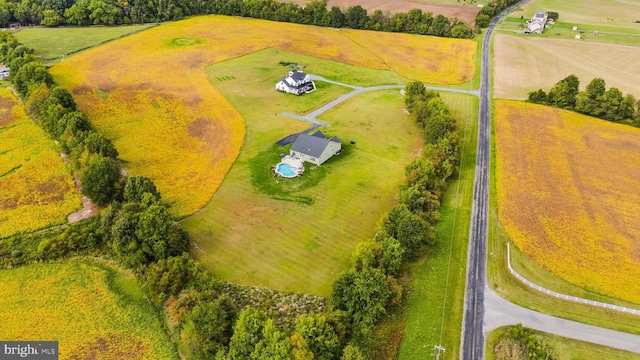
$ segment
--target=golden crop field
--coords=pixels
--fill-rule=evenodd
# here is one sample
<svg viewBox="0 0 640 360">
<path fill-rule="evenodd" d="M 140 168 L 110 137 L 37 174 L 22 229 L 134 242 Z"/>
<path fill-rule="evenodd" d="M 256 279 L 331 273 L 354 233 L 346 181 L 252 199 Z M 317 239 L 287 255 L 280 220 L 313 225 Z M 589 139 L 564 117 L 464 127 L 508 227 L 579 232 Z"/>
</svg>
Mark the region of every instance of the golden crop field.
<svg viewBox="0 0 640 360">
<path fill-rule="evenodd" d="M 37 264 L 9 270 L 0 270 L 0 280 L 3 294 L 0 298 L 0 338 L 4 340 L 54 340 L 59 342 L 59 356 L 61 360 L 70 359 L 178 359 L 177 355 L 152 305 L 147 301 L 132 275 L 120 273 L 115 270 L 79 261 L 71 261 L 63 263 Z"/>
<path fill-rule="evenodd" d="M 166 200 L 172 202 L 179 215 L 191 214 L 205 205 L 218 187 L 239 153 L 246 132 L 243 119 L 210 82 L 204 70 L 206 66 L 267 48 L 274 48 L 373 69 L 393 69 L 403 76 L 432 83 L 445 84 L 467 81 L 473 77 L 476 42 L 393 34 L 385 34 L 386 44 L 380 42 L 381 33 L 348 31 L 250 19 L 216 16 L 205 16 L 162 25 L 144 32 L 74 56 L 53 67 L 50 72 L 58 82 L 70 90 L 81 107 L 100 131 L 113 140 L 130 173 L 144 175 L 153 179 Z M 448 48 L 450 42 L 457 51 L 446 54 L 441 51 L 419 51 L 420 61 L 414 61 L 412 68 L 400 66 L 410 48 Z M 458 64 L 457 73 L 448 65 L 441 67 L 442 63 Z"/>
<path fill-rule="evenodd" d="M 43 130 L 29 119 L 13 94 L 7 88 L 0 88 L 0 237 L 20 231 L 39 228 L 54 223 L 66 221 L 66 216 L 81 207 L 80 196 L 76 189 L 71 175 L 60 156 L 54 149 L 54 142 L 47 138 Z"/>
<path fill-rule="evenodd" d="M 580 80 L 582 90 L 595 78 L 599 77 L 605 80 L 607 87 L 616 87 L 626 94 L 629 93 L 640 99 L 640 61 L 636 60 L 640 57 L 640 47 L 581 41 L 523 37 L 501 34 L 496 34 L 494 42 L 494 96 L 498 98 L 519 99 L 526 99 L 529 92 L 542 88 L 547 93 L 556 82 L 574 73 Z"/>
<path fill-rule="evenodd" d="M 588 290 L 640 304 L 640 210 L 640 129 L 612 123 L 566 111 L 522 102 L 500 100 L 495 102 L 496 116 L 496 185 L 500 220 L 512 241 L 526 254 L 543 267 L 561 278 Z"/>
</svg>

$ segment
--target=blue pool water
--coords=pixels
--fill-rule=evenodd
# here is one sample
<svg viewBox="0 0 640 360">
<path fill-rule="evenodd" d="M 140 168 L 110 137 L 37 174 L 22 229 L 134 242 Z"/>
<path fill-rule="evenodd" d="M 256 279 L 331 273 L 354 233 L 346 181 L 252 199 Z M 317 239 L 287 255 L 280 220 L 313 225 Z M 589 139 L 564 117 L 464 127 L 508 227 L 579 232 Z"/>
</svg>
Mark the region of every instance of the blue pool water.
<svg viewBox="0 0 640 360">
<path fill-rule="evenodd" d="M 293 177 L 296 175 L 293 169 L 291 166 L 285 163 L 279 163 L 277 167 L 277 172 L 281 174 L 286 177 Z"/>
</svg>

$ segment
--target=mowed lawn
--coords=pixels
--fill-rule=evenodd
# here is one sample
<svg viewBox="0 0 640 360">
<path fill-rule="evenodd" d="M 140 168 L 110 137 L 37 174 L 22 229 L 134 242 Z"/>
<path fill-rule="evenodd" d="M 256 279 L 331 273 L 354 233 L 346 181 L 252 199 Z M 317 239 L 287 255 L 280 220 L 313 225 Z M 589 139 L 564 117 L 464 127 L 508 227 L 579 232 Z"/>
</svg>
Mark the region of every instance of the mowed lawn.
<svg viewBox="0 0 640 360">
<path fill-rule="evenodd" d="M 80 195 L 76 189 L 71 174 L 56 151 L 54 142 L 48 138 L 44 131 L 27 116 L 23 108 L 13 94 L 7 88 L 0 88 L 0 238 L 21 231 L 40 228 L 51 224 L 66 222 L 66 216 L 81 207 Z"/>
<path fill-rule="evenodd" d="M 2 295 L 0 299 L 0 337 L 4 340 L 55 340 L 59 342 L 59 359 L 177 359 L 178 355 L 167 335 L 153 306 L 148 302 L 133 276 L 102 265 L 77 261 L 62 263 L 36 264 L 9 270 L 0 270 L 0 282 L 2 286 Z"/>
<path fill-rule="evenodd" d="M 574 113 L 528 103 L 502 100 L 496 102 L 496 175 L 497 199 L 500 221 L 511 240 L 520 250 L 545 269 L 564 280 L 593 292 L 640 304 L 640 237 L 640 227 L 636 219 L 640 216 L 640 200 L 637 190 L 640 184 L 640 129 L 607 122 Z"/>
<path fill-rule="evenodd" d="M 238 283 L 327 296 L 336 277 L 348 268 L 352 251 L 357 243 L 374 235 L 376 222 L 393 204 L 404 175 L 404 168 L 417 153 L 421 142 L 420 131 L 403 110 L 403 99 L 399 90 L 379 91 L 357 96 L 322 115 L 321 120 L 331 124 L 319 129 L 329 136 L 338 136 L 343 142 L 343 152 L 319 167 L 307 163 L 303 177 L 293 179 L 274 178 L 270 168 L 280 161 L 279 153 L 288 153 L 288 148 L 275 145 L 276 141 L 288 135 L 308 128 L 311 124 L 281 116 L 283 110 L 303 115 L 319 106 L 324 93 L 336 95 L 350 89 L 318 82 L 316 92 L 298 97 L 276 92 L 273 77 L 287 72 L 288 68 L 277 64 L 282 58 L 308 65 L 307 69 L 325 69 L 329 73 L 312 73 L 329 77 L 341 72 L 348 78 L 364 77 L 375 78 L 369 70 L 329 63 L 277 51 L 270 50 L 207 68 L 212 80 L 244 117 L 247 124 L 247 138 L 239 159 L 210 203 L 199 213 L 183 221 L 182 225 L 194 239 L 193 255 L 218 278 Z M 391 72 L 381 72 L 374 76 L 387 83 L 398 78 Z M 236 79 L 216 83 L 217 78 L 226 75 Z"/>
<path fill-rule="evenodd" d="M 607 87 L 618 87 L 625 95 L 629 93 L 640 99 L 640 47 L 568 40 L 547 39 L 498 34 L 494 38 L 494 98 L 526 99 L 529 92 L 542 88 L 546 93 L 556 82 L 574 73 L 580 80 L 582 90 L 593 78 L 601 78 L 605 80 Z"/>
<path fill-rule="evenodd" d="M 33 49 L 37 55 L 44 60 L 66 55 L 71 52 L 93 46 L 97 46 L 104 42 L 114 39 L 155 26 L 154 24 L 117 26 L 110 27 L 106 26 L 82 27 L 41 27 L 25 28 L 15 33 L 16 38 L 25 45 Z"/>
<path fill-rule="evenodd" d="M 393 70 L 401 76 L 432 83 L 447 84 L 468 81 L 474 76 L 476 43 L 469 40 L 447 39 L 399 34 L 383 34 L 368 31 L 358 34 L 350 30 L 340 30 L 250 19 L 219 16 L 202 16 L 162 25 L 71 57 L 51 68 L 55 80 L 71 91 L 82 110 L 86 112 L 95 126 L 114 142 L 130 174 L 143 175 L 153 179 L 165 199 L 173 204 L 177 215 L 184 216 L 194 213 L 206 204 L 221 183 L 237 157 L 244 140 L 245 126 L 243 119 L 209 80 L 203 69 L 207 66 L 269 48 L 275 48 L 371 69 Z M 239 92 L 249 84 L 236 82 L 235 87 Z M 456 64 L 457 72 L 451 72 L 451 64 Z M 413 49 L 408 59 L 406 49 Z M 411 67 L 404 65 L 409 60 Z"/>
</svg>

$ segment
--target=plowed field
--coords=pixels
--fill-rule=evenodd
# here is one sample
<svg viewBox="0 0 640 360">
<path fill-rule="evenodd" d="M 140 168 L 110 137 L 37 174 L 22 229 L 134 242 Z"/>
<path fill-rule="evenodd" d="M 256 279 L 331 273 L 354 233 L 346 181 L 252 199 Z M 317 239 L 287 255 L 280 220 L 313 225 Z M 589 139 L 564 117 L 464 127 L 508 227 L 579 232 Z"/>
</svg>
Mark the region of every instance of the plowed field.
<svg viewBox="0 0 640 360">
<path fill-rule="evenodd" d="M 593 291 L 640 304 L 640 213 L 640 130 L 553 108 L 513 101 L 496 101 L 496 170 L 499 216 L 509 237 L 526 254 L 546 269 L 569 282 Z"/>
</svg>

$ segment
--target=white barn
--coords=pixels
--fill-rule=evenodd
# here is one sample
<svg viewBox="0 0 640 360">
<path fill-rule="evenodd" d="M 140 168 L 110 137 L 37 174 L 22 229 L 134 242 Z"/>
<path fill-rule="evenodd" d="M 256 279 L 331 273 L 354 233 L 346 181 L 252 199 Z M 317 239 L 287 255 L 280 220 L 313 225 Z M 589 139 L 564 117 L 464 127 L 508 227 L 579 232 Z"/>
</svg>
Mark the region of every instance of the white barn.
<svg viewBox="0 0 640 360">
<path fill-rule="evenodd" d="M 281 79 L 276 85 L 276 90 L 279 91 L 296 95 L 300 95 L 304 93 L 310 92 L 316 89 L 315 84 L 310 78 L 309 75 L 301 71 L 291 70 L 288 74 L 288 76 Z"/>
<path fill-rule="evenodd" d="M 4 65 L 0 65 L 0 80 L 4 80 L 4 79 L 9 77 L 10 73 L 10 68 Z"/>
<path fill-rule="evenodd" d="M 333 156 L 337 154 L 341 151 L 341 140 L 335 136 L 327 140 L 325 136 L 322 132 L 318 131 L 311 135 L 305 134 L 299 134 L 299 135 L 291 147 L 290 152 L 290 156 L 298 158 L 304 161 L 312 163 L 319 166 Z"/>
</svg>

